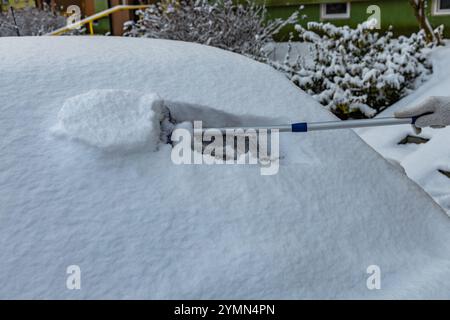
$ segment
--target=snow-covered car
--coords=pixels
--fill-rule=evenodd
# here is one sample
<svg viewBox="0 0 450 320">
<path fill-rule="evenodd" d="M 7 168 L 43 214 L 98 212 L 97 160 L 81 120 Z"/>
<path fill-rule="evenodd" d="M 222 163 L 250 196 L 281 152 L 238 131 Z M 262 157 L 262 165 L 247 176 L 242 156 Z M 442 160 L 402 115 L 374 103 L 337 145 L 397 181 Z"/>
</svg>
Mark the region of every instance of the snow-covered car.
<svg viewBox="0 0 450 320">
<path fill-rule="evenodd" d="M 174 41 L 124 38 L 71 37 L 59 38 L 0 38 L 0 298 L 142 298 L 146 299 L 245 298 L 450 298 L 450 221 L 442 209 L 416 184 L 367 145 L 351 130 L 298 134 L 280 133 L 280 168 L 277 174 L 262 177 L 258 165 L 176 165 L 171 160 L 172 145 L 160 142 L 155 150 L 140 143 L 140 132 L 133 131 L 133 140 L 123 139 L 111 149 L 113 127 L 104 127 L 106 136 L 84 135 L 83 126 L 90 130 L 92 117 L 70 117 L 70 106 L 87 105 L 89 111 L 100 101 L 78 98 L 91 92 L 121 92 L 131 90 L 143 95 L 157 93 L 168 105 L 172 116 L 179 121 L 203 120 L 207 126 L 236 126 L 331 120 L 336 119 L 274 69 L 239 55 L 210 47 Z M 81 272 L 81 290 L 68 290 L 66 283 L 68 266 L 77 266 Z M 139 118 L 125 114 L 126 126 L 111 114 L 112 122 L 124 129 L 138 124 Z M 379 273 L 380 286 L 371 286 L 374 273 Z M 125 103 L 141 100 L 131 97 Z M 141 110 L 130 105 L 130 112 Z M 121 115 L 123 109 L 111 108 Z M 60 133 L 62 122 L 66 131 Z"/>
</svg>

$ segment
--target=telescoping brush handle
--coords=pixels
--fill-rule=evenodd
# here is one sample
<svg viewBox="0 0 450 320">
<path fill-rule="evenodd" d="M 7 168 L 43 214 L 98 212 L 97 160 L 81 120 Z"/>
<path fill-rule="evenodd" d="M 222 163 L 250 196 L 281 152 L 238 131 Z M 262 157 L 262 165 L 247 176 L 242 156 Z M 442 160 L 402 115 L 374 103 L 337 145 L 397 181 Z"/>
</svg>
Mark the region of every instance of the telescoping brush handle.
<svg viewBox="0 0 450 320">
<path fill-rule="evenodd" d="M 416 122 L 411 118 L 404 118 L 400 119 L 396 118 L 377 118 L 375 119 L 354 120 L 340 121 L 321 122 L 305 123 L 307 122 L 300 123 L 296 123 L 292 124 L 292 132 L 304 132 L 324 130 L 331 130 L 342 129 L 355 128 L 372 127 L 385 126 L 407 124 L 412 124 Z"/>
<path fill-rule="evenodd" d="M 356 120 L 337 121 L 319 122 L 312 122 L 310 123 L 304 122 L 287 125 L 261 126 L 214 128 L 204 128 L 200 131 L 205 132 L 219 131 L 224 134 L 238 130 L 243 130 L 252 129 L 256 131 L 263 130 L 277 130 L 280 132 L 304 132 L 324 130 L 349 129 L 350 128 L 376 127 L 383 126 L 402 125 L 409 124 L 415 124 L 418 118 L 432 113 L 426 113 L 421 115 L 413 117 L 403 118 L 388 117 L 384 118 L 379 118 Z"/>
<path fill-rule="evenodd" d="M 381 126 L 402 125 L 406 124 L 410 124 L 414 125 L 419 117 L 427 115 L 432 113 L 426 113 L 421 115 L 412 117 L 404 118 L 398 118 L 392 117 L 380 118 L 357 120 L 338 121 L 306 123 L 306 122 L 292 124 L 291 131 L 294 132 L 304 132 L 324 130 L 346 129 L 351 128 L 376 127 Z"/>
</svg>

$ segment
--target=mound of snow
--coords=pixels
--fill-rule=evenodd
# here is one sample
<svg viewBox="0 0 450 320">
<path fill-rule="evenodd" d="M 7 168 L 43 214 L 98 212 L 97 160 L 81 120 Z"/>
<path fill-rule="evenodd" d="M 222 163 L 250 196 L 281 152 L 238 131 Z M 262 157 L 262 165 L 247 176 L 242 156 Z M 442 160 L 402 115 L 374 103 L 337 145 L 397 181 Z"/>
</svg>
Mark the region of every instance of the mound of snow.
<svg viewBox="0 0 450 320">
<path fill-rule="evenodd" d="M 386 158 L 394 160 L 402 166 L 409 177 L 419 184 L 450 214 L 450 179 L 440 171 L 450 172 L 450 150 L 447 145 L 450 140 L 450 127 L 442 129 L 425 128 L 420 137 L 430 140 L 423 144 L 398 144 L 407 136 L 416 136 L 410 126 L 396 126 L 394 127 L 360 129 L 356 131 L 364 140 Z M 393 116 L 395 111 L 415 105 L 431 96 L 448 96 L 450 85 L 450 47 L 439 47 L 433 52 L 432 57 L 434 72 L 429 81 L 412 93 L 379 115 L 379 117 Z"/>
<path fill-rule="evenodd" d="M 450 221 L 438 205 L 418 186 L 369 147 L 351 130 L 280 135 L 280 167 L 277 175 L 261 176 L 257 165 L 174 165 L 171 161 L 171 146 L 163 143 L 156 152 L 106 153 L 48 135 L 65 100 L 93 89 L 134 90 L 143 93 L 158 92 L 176 121 L 205 120 L 204 126 L 234 126 L 290 123 L 297 121 L 327 121 L 335 118 L 280 74 L 267 66 L 232 53 L 209 47 L 181 42 L 107 37 L 23 37 L 0 39 L 0 63 L 0 204 L 0 298 L 170 298 L 174 299 L 217 298 L 450 298 Z M 67 270 L 71 264 L 81 268 L 81 290 L 67 290 Z M 366 284 L 370 265 L 379 265 L 381 272 L 381 290 L 369 290 Z"/>
<path fill-rule="evenodd" d="M 92 146 L 107 150 L 130 150 L 145 147 L 155 150 L 160 140 L 160 123 L 163 119 L 163 101 L 155 94 L 142 95 L 137 92 L 122 90 L 92 90 L 86 93 L 67 99 L 58 114 L 58 124 L 53 129 L 54 133 L 84 142 Z"/>
</svg>

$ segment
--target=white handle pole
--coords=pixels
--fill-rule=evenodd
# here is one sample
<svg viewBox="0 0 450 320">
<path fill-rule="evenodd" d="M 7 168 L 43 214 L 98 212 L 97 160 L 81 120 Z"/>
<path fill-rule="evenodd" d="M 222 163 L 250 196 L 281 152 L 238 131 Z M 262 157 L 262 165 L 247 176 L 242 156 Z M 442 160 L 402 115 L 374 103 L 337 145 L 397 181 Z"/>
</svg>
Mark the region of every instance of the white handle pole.
<svg viewBox="0 0 450 320">
<path fill-rule="evenodd" d="M 328 130 L 341 129 L 356 128 L 371 127 L 386 126 L 408 124 L 412 123 L 412 118 L 394 118 L 379 118 L 358 120 L 336 121 L 329 122 L 325 122 L 307 123 L 308 131 Z"/>
<path fill-rule="evenodd" d="M 245 131 L 249 129 L 252 129 L 256 131 L 263 130 L 268 130 L 268 131 L 276 129 L 280 132 L 303 132 L 325 130 L 347 129 L 352 128 L 372 127 L 398 125 L 411 124 L 414 122 L 414 118 L 399 118 L 389 117 L 387 118 L 380 118 L 356 120 L 336 121 L 304 123 L 299 123 L 286 125 L 264 126 L 229 127 L 217 128 L 203 128 L 202 132 L 208 131 L 212 134 L 212 131 L 220 131 L 223 135 L 227 131 L 232 132 L 239 130 Z"/>
</svg>

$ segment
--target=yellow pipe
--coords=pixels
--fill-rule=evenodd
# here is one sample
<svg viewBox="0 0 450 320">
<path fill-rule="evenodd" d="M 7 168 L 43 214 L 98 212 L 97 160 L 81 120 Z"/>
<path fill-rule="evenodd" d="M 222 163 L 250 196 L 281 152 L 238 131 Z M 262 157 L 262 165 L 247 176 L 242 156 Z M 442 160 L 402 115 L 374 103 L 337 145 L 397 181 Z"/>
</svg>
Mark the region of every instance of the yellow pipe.
<svg viewBox="0 0 450 320">
<path fill-rule="evenodd" d="M 90 35 L 94 35 L 93 22 L 94 21 L 89 21 L 89 31 Z"/>
<path fill-rule="evenodd" d="M 60 35 L 64 33 L 89 23 L 89 31 L 92 36 L 94 33 L 93 26 L 93 22 L 100 19 L 108 16 L 114 13 L 119 11 L 130 10 L 135 10 L 148 8 L 151 5 L 118 5 L 113 7 L 95 14 L 70 25 L 60 28 L 46 35 Z"/>
</svg>

